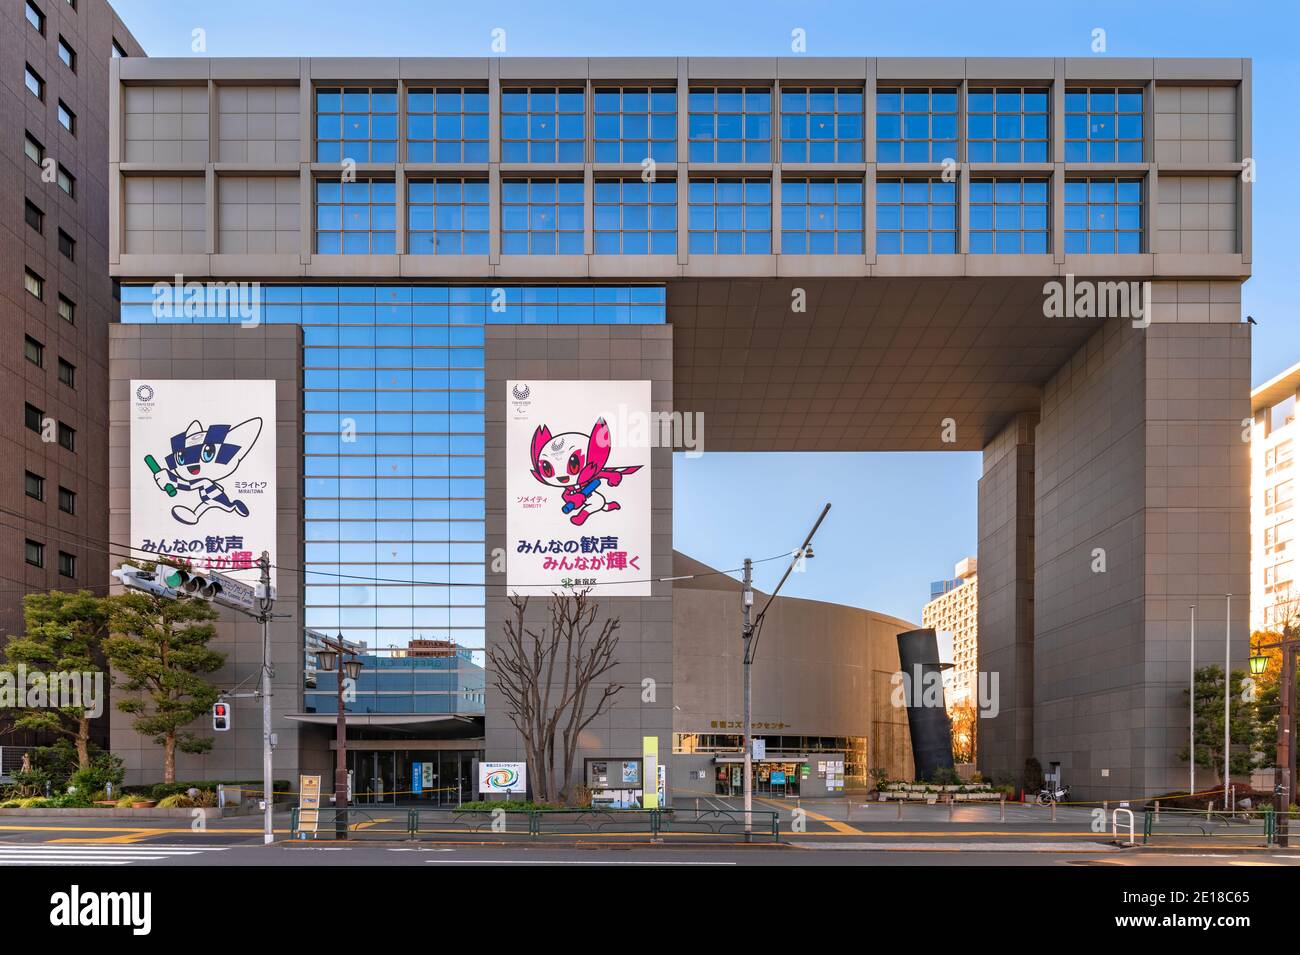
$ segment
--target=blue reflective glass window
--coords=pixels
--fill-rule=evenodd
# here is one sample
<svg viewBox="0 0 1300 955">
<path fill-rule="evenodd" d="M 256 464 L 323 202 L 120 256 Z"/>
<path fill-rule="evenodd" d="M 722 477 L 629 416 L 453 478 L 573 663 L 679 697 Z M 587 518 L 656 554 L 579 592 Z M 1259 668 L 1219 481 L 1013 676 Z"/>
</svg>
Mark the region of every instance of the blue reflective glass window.
<svg viewBox="0 0 1300 955">
<path fill-rule="evenodd" d="M 599 87 L 595 92 L 593 100 L 593 120 L 594 158 L 597 163 L 641 163 L 648 158 L 658 162 L 676 162 L 676 91 L 641 87 Z"/>
<path fill-rule="evenodd" d="M 439 255 L 462 255 L 487 254 L 489 213 L 488 181 L 483 179 L 440 178 L 426 181 L 412 180 L 408 183 L 408 250 L 410 254 Z"/>
<path fill-rule="evenodd" d="M 1068 90 L 1066 96 L 1066 162 L 1142 162 L 1143 92 L 1139 89 L 1089 88 Z"/>
<path fill-rule="evenodd" d="M 502 250 L 504 254 L 569 255 L 583 254 L 583 182 L 576 180 L 550 179 L 531 179 L 527 180 L 505 180 L 502 184 Z"/>
<path fill-rule="evenodd" d="M 581 163 L 584 159 L 585 131 L 585 94 L 580 88 L 506 88 L 502 93 L 501 136 L 502 161 L 507 163 L 548 162 Z"/>
<path fill-rule="evenodd" d="M 391 87 L 321 87 L 316 90 L 315 104 L 316 160 L 322 162 L 339 162 L 348 159 L 358 162 L 395 162 L 397 157 L 397 109 L 396 90 Z"/>
<path fill-rule="evenodd" d="M 937 179 L 886 179 L 877 181 L 876 236 L 878 254 L 948 254 L 956 251 L 956 185 Z"/>
<path fill-rule="evenodd" d="M 957 159 L 956 90 L 951 88 L 910 87 L 906 88 L 883 88 L 877 91 L 877 162 L 901 162 L 937 163 L 949 159 Z"/>
<path fill-rule="evenodd" d="M 391 254 L 395 252 L 395 188 L 392 181 L 361 179 L 353 182 L 318 181 L 316 188 L 315 227 L 317 254 Z"/>
<path fill-rule="evenodd" d="M 1143 208 L 1142 183 L 1140 179 L 1115 177 L 1067 180 L 1065 215 L 1066 251 L 1071 253 L 1126 254 L 1140 252 L 1143 244 Z"/>
<path fill-rule="evenodd" d="M 692 90 L 688 98 L 689 112 L 688 116 L 689 158 L 690 162 L 711 163 L 771 162 L 771 91 L 759 88 L 699 88 Z"/>
<path fill-rule="evenodd" d="M 862 138 L 862 90 L 855 88 L 784 88 L 780 100 L 781 158 L 783 162 L 841 163 L 863 161 Z"/>
<path fill-rule="evenodd" d="M 483 89 L 464 87 L 410 88 L 407 94 L 407 161 L 413 163 L 449 162 L 462 163 L 486 163 L 488 159 L 488 93 Z"/>
<path fill-rule="evenodd" d="M 863 248 L 862 235 L 862 184 L 860 180 L 785 179 L 782 184 L 782 254 L 861 254 Z"/>
</svg>

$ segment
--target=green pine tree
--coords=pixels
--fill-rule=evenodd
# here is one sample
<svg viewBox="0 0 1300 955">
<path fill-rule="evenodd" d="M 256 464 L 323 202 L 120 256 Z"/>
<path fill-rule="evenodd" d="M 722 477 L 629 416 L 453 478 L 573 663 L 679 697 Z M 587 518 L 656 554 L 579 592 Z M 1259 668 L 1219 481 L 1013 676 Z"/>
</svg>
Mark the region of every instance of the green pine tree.
<svg viewBox="0 0 1300 955">
<path fill-rule="evenodd" d="M 5 663 L 0 668 L 14 673 L 21 663 L 28 671 L 102 674 L 101 647 L 105 634 L 107 614 L 104 599 L 83 590 L 75 592 L 55 591 L 29 594 L 23 597 L 24 635 L 10 637 L 4 648 Z M 91 705 L 103 706 L 103 702 L 82 698 L 82 705 L 40 709 L 22 708 L 12 723 L 16 728 L 70 738 L 75 747 L 79 768 L 86 769 L 91 765 L 90 742 Z"/>
<path fill-rule="evenodd" d="M 104 651 L 111 666 L 125 678 L 120 687 L 132 695 L 117 700 L 118 709 L 135 717 L 132 728 L 164 748 L 164 783 L 175 782 L 175 750 L 201 754 L 211 749 L 212 737 L 200 737 L 184 728 L 208 712 L 218 696 L 217 690 L 201 676 L 221 668 L 226 656 L 206 646 L 216 633 L 212 622 L 219 614 L 210 604 L 202 600 L 166 598 L 138 592 L 129 592 L 108 597 L 110 637 L 104 641 Z"/>
</svg>

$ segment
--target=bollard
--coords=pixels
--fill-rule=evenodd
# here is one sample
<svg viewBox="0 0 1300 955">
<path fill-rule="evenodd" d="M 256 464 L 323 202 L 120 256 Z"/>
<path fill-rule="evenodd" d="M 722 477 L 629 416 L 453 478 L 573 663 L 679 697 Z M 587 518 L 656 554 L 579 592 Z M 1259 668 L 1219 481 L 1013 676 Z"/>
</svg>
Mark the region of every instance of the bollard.
<svg viewBox="0 0 1300 955">
<path fill-rule="evenodd" d="M 1051 803 L 1051 821 L 1056 823 L 1057 817 L 1057 803 L 1055 799 Z"/>
<path fill-rule="evenodd" d="M 948 819 L 951 823 L 953 816 L 955 801 L 955 795 L 950 793 L 948 796 Z"/>
<path fill-rule="evenodd" d="M 1006 822 L 1005 812 L 1006 798 L 1005 792 L 1000 795 L 999 804 L 1000 811 L 999 818 L 999 822 Z"/>
<path fill-rule="evenodd" d="M 1109 800 L 1105 800 L 1103 803 L 1103 811 L 1105 815 L 1109 815 Z"/>
<path fill-rule="evenodd" d="M 901 798 L 897 800 L 897 819 L 902 821 L 903 815 L 903 801 Z"/>
<path fill-rule="evenodd" d="M 1160 801 L 1156 800 L 1154 803 L 1154 820 L 1159 823 L 1160 815 Z"/>
<path fill-rule="evenodd" d="M 1213 800 L 1207 802 L 1206 817 L 1206 821 L 1211 821 L 1211 818 L 1213 806 Z"/>
</svg>

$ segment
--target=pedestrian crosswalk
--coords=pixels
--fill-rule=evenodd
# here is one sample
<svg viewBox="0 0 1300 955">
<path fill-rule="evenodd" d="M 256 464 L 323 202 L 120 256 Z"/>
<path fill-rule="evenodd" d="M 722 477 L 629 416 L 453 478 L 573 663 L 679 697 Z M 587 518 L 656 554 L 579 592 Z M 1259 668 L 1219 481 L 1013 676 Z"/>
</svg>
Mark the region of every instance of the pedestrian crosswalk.
<svg viewBox="0 0 1300 955">
<path fill-rule="evenodd" d="M 226 851 L 226 846 L 125 844 L 115 845 L 92 844 L 0 843 L 0 867 L 34 865 L 77 866 L 117 866 L 138 863 L 153 863 L 176 857 L 194 856 L 203 853 Z"/>
</svg>

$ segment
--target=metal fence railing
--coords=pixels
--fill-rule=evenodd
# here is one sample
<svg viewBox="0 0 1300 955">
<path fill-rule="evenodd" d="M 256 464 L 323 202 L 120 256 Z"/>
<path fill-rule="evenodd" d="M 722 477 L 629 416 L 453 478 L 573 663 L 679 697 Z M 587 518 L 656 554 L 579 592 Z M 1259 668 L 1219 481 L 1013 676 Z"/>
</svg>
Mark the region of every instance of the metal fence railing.
<svg viewBox="0 0 1300 955">
<path fill-rule="evenodd" d="M 568 836 L 638 838 L 660 841 L 666 833 L 720 837 L 732 841 L 744 841 L 746 813 L 742 810 L 706 809 L 529 809 L 525 810 L 394 807 L 380 808 L 347 808 L 345 820 L 333 806 L 318 809 L 316 829 L 307 832 L 300 825 L 300 808 L 292 807 L 291 827 L 294 838 L 336 838 L 339 834 L 354 840 L 433 840 L 441 837 L 474 836 L 493 838 Z M 751 838 L 780 842 L 780 813 L 769 810 L 753 810 L 749 813 Z"/>
<path fill-rule="evenodd" d="M 1182 841 L 1194 841 L 1202 845 L 1208 843 L 1224 847 L 1270 847 L 1278 844 L 1280 819 L 1271 806 L 1248 809 L 1198 809 L 1165 807 L 1159 808 L 1149 805 L 1143 811 L 1142 844 L 1147 845 L 1175 845 Z M 1284 813 L 1285 825 L 1281 827 L 1300 843 L 1300 813 Z"/>
</svg>

